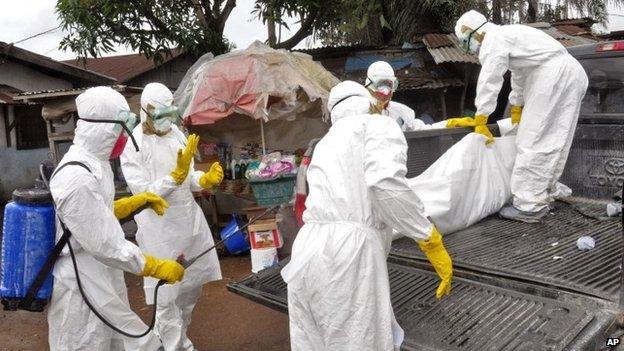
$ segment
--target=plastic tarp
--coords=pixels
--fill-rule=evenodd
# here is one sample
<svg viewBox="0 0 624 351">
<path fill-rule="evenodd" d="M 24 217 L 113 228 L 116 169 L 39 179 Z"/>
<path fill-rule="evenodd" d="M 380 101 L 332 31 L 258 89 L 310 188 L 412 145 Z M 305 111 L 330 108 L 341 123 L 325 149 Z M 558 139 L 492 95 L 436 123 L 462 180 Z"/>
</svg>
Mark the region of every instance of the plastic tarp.
<svg viewBox="0 0 624 351">
<path fill-rule="evenodd" d="M 281 119 L 293 120 L 301 117 L 329 119 L 329 112 L 326 107 L 329 90 L 339 82 L 337 78 L 306 54 L 273 49 L 257 41 L 244 50 L 236 51 L 212 58 L 212 55 L 202 57 L 187 73 L 174 95 L 175 102 L 182 111 L 182 117 L 191 125 L 211 124 L 228 116 L 239 114 L 266 121 Z"/>
</svg>

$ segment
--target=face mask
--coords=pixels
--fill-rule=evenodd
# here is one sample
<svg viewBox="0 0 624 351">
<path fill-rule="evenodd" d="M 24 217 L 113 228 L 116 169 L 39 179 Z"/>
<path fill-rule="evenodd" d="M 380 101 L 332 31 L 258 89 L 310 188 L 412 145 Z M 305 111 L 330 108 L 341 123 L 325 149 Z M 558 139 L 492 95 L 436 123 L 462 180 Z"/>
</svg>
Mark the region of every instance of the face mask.
<svg viewBox="0 0 624 351">
<path fill-rule="evenodd" d="M 162 133 L 170 130 L 172 122 L 168 119 L 161 119 L 153 121 L 153 125 L 155 130 Z"/>
<path fill-rule="evenodd" d="M 179 111 L 175 105 L 158 108 L 153 108 L 149 113 L 146 109 L 142 109 L 148 116 L 151 120 L 153 126 L 155 130 L 161 133 L 170 131 L 171 124 L 175 124 L 180 120 Z"/>
<path fill-rule="evenodd" d="M 473 54 L 474 55 L 478 54 L 478 52 L 480 48 L 481 43 L 477 41 L 473 36 L 469 40 L 466 35 L 466 37 L 465 38 L 461 38 L 460 41 L 460 45 L 463 50 L 467 53 Z"/>
<path fill-rule="evenodd" d="M 117 140 L 109 157 L 109 160 L 113 160 L 117 158 L 121 155 L 125 148 L 126 142 L 127 144 L 128 137 L 125 133 L 125 131 L 122 131 L 122 132 Z"/>
<path fill-rule="evenodd" d="M 393 91 L 390 88 L 386 87 L 382 87 L 378 89 L 371 91 L 372 94 L 375 99 L 381 102 L 385 103 L 390 101 L 393 95 Z"/>
<path fill-rule="evenodd" d="M 119 136 L 108 159 L 116 159 L 123 151 L 129 135 L 137 152 L 139 151 L 138 143 L 137 143 L 132 134 L 132 130 L 137 124 L 138 120 L 135 114 L 129 111 L 120 111 L 116 119 L 114 120 L 91 119 L 85 118 L 78 118 L 86 122 L 99 123 L 110 123 L 117 124 L 112 131 L 118 132 Z"/>
<path fill-rule="evenodd" d="M 488 22 L 485 22 L 472 31 L 467 31 L 463 32 L 461 37 L 458 38 L 460 47 L 468 53 L 475 55 L 477 54 L 480 48 L 481 44 L 474 36 L 481 27 Z"/>
</svg>

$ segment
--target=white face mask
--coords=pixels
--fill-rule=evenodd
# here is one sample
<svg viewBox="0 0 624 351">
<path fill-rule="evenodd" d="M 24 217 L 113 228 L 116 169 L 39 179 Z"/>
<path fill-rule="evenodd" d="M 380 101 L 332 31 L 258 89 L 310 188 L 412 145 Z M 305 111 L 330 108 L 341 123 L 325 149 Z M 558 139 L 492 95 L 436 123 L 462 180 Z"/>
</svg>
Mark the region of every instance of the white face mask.
<svg viewBox="0 0 624 351">
<path fill-rule="evenodd" d="M 153 122 L 154 129 L 155 129 L 159 132 L 166 132 L 170 130 L 171 126 L 171 120 L 166 118 L 163 118 Z"/>
<path fill-rule="evenodd" d="M 481 44 L 477 39 L 476 41 L 475 35 L 470 36 L 470 31 L 465 31 L 460 38 L 458 38 L 460 45 L 461 48 L 466 51 L 470 53 L 475 55 L 478 54 Z"/>
</svg>

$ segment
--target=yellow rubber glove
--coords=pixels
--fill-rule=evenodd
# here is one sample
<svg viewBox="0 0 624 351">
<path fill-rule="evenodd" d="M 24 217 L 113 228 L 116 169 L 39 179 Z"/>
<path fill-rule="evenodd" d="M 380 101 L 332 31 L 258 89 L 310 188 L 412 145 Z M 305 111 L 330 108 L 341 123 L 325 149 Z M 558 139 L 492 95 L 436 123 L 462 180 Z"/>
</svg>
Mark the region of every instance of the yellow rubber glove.
<svg viewBox="0 0 624 351">
<path fill-rule="evenodd" d="M 495 140 L 491 132 L 487 126 L 488 117 L 484 115 L 477 115 L 473 118 L 469 117 L 455 118 L 448 119 L 446 124 L 446 128 L 470 127 L 474 127 L 474 131 L 487 137 L 486 144 L 490 144 Z"/>
<path fill-rule="evenodd" d="M 144 192 L 128 197 L 119 199 L 114 202 L 114 214 L 117 219 L 122 219 L 127 217 L 142 206 L 146 205 L 155 211 L 160 217 L 165 213 L 165 209 L 169 207 L 168 202 L 158 195 L 150 192 Z"/>
<path fill-rule="evenodd" d="M 453 118 L 447 119 L 446 128 L 453 128 L 468 127 L 472 127 L 476 126 L 474 118 L 470 117 L 462 117 L 460 118 Z"/>
<path fill-rule="evenodd" d="M 521 118 L 522 111 L 523 107 L 521 106 L 515 106 L 515 105 L 511 107 L 511 118 L 512 124 L 517 124 L 520 122 Z"/>
<path fill-rule="evenodd" d="M 180 149 L 178 151 L 176 164 L 176 168 L 170 174 L 176 183 L 178 185 L 182 184 L 188 175 L 191 162 L 197 150 L 197 146 L 199 142 L 199 138 L 196 134 L 191 134 L 188 138 L 186 146 L 184 150 Z"/>
<path fill-rule="evenodd" d="M 452 261 L 443 244 L 441 235 L 434 226 L 430 238 L 425 241 L 419 241 L 418 244 L 420 248 L 425 254 L 429 261 L 431 263 L 441 280 L 436 292 L 436 298 L 440 299 L 446 295 L 450 294 L 453 272 Z"/>
<path fill-rule="evenodd" d="M 170 259 L 160 259 L 144 253 L 145 263 L 141 276 L 153 277 L 160 280 L 164 280 L 170 285 L 182 280 L 185 271 L 184 267 L 174 260 Z"/>
<path fill-rule="evenodd" d="M 202 188 L 206 189 L 211 188 L 221 183 L 224 177 L 224 172 L 222 166 L 218 162 L 214 162 L 211 166 L 208 172 L 204 173 L 199 180 L 199 184 Z"/>
</svg>

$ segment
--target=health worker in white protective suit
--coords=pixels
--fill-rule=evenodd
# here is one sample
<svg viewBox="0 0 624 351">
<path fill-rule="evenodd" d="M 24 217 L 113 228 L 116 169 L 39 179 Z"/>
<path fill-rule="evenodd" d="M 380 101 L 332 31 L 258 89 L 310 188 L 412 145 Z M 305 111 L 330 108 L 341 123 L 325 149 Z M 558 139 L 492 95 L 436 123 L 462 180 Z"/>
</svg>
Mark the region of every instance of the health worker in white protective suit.
<svg viewBox="0 0 624 351">
<path fill-rule="evenodd" d="M 403 340 L 403 331 L 396 322 L 391 304 L 388 272 L 386 262 L 391 242 L 391 229 L 395 228 L 416 241 L 429 259 L 442 280 L 435 293 L 439 299 L 451 292 L 452 262 L 434 225 L 425 217 L 422 203 L 405 181 L 407 144 L 403 134 L 394 120 L 385 116 L 369 114 L 370 96 L 363 86 L 350 80 L 335 85 L 330 93 L 328 107 L 331 112 L 332 126 L 327 134 L 317 144 L 307 172 L 309 192 L 303 217 L 305 223 L 295 239 L 289 264 L 280 272 L 288 287 L 288 299 L 291 346 L 292 350 L 392 350 L 399 347 Z"/>
<path fill-rule="evenodd" d="M 141 248 L 165 257 L 174 259 L 182 254 L 188 259 L 214 245 L 211 232 L 202 210 L 195 201 L 192 192 L 212 188 L 223 180 L 223 171 L 219 163 L 214 163 L 208 172 L 194 171 L 193 159 L 199 140 L 196 135 L 189 136 L 188 140 L 174 123 L 180 118 L 177 109 L 173 104 L 173 95 L 167 87 L 159 83 L 151 83 L 145 86 L 141 98 L 141 123 L 132 132 L 139 145 L 139 152 L 128 144 L 121 157 L 122 172 L 132 193 L 149 191 L 160 195 L 169 202 L 170 207 L 164 216 L 157 216 L 148 212 L 139 214 L 135 218 L 138 226 L 137 241 Z M 201 293 L 203 284 L 221 279 L 221 272 L 216 250 L 212 250 L 187 268 L 184 279 L 178 284 L 161 287 L 157 310 L 156 332 L 162 340 L 166 350 L 194 350 L 193 345 L 186 334 L 194 307 Z M 157 280 L 146 278 L 144 284 L 147 303 L 152 304 L 152 294 Z"/>
<path fill-rule="evenodd" d="M 391 101 L 394 93 L 398 87 L 399 83 L 394 71 L 390 64 L 384 61 L 377 61 L 370 65 L 367 71 L 367 77 L 365 81 L 365 87 L 369 90 L 372 100 L 373 112 L 390 117 L 400 126 L 402 131 L 414 131 L 433 128 L 433 127 L 416 118 L 414 110 L 403 104 L 397 102 Z"/>
<path fill-rule="evenodd" d="M 129 111 L 129 106 L 122 95 L 108 87 L 90 88 L 76 98 L 78 120 L 73 144 L 60 162 L 50 182 L 50 190 L 55 203 L 58 218 L 71 232 L 69 243 L 74 252 L 82 287 L 94 308 L 116 327 L 126 332 L 137 335 L 146 331 L 147 327 L 129 306 L 123 272 L 152 277 L 173 283 L 182 279 L 184 268 L 173 260 L 162 260 L 143 253 L 139 247 L 126 240 L 118 219 L 125 218 L 142 207 L 147 206 L 143 213 L 149 212 L 155 216 L 162 216 L 167 206 L 166 201 L 152 193 L 138 193 L 134 196 L 113 201 L 115 193 L 112 170 L 108 159 L 119 158 L 137 117 Z M 48 312 L 50 350 L 155 350 L 161 346 L 161 342 L 153 332 L 139 339 L 125 337 L 109 328 L 89 309 L 80 293 L 70 253 L 66 245 L 54 268 L 54 288 Z M 57 241 L 62 235 L 64 230 L 57 220 Z"/>
<path fill-rule="evenodd" d="M 580 63 L 569 54 L 563 45 L 543 31 L 525 25 L 496 25 L 488 22 L 482 14 L 472 10 L 459 17 L 455 27 L 455 32 L 460 42 L 469 52 L 478 53 L 481 69 L 478 80 L 475 103 L 477 111 L 475 117 L 449 120 L 447 127 L 474 126 L 477 132 L 488 135 L 486 124 L 489 115 L 495 110 L 498 96 L 506 71 L 510 69 L 512 90 L 509 97 L 513 122 L 519 123 L 517 134 L 517 155 L 511 179 L 512 204 L 503 208 L 499 213 L 503 218 L 536 223 L 548 213 L 549 205 L 558 194 L 557 182 L 563 172 L 579 115 L 580 105 L 587 88 L 588 79 Z"/>
</svg>

